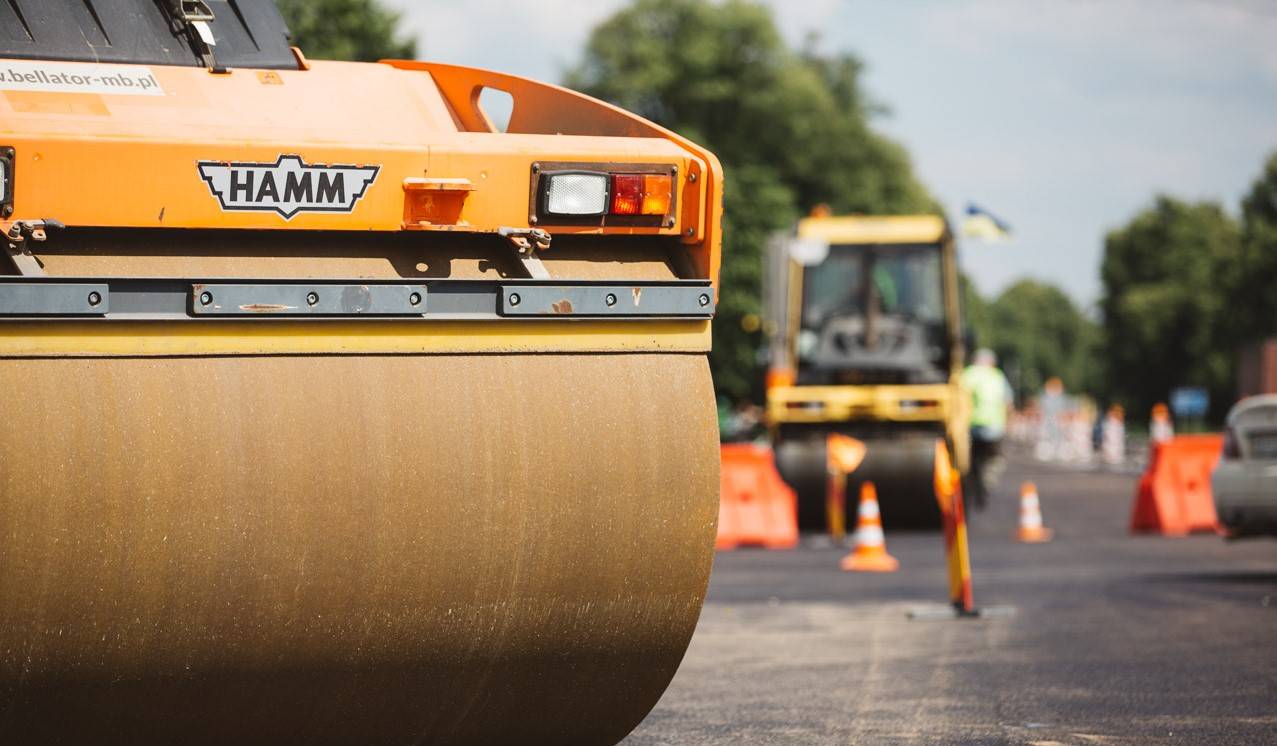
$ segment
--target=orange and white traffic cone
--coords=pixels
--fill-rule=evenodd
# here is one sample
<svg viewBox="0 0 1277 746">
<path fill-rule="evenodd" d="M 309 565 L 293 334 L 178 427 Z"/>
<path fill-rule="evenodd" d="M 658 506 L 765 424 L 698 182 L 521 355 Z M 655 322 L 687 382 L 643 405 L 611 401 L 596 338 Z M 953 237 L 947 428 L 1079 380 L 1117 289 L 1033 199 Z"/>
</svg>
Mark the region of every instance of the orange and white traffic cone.
<svg viewBox="0 0 1277 746">
<path fill-rule="evenodd" d="M 899 561 L 887 553 L 875 487 L 872 482 L 864 482 L 861 490 L 854 550 L 841 560 L 841 568 L 845 571 L 878 572 L 893 572 L 899 569 Z"/>
<path fill-rule="evenodd" d="M 1050 541 L 1053 533 L 1043 525 L 1040 502 L 1036 487 L 1033 482 L 1024 482 L 1021 487 L 1019 528 L 1017 537 L 1020 542 L 1027 543 L 1042 543 Z"/>
</svg>

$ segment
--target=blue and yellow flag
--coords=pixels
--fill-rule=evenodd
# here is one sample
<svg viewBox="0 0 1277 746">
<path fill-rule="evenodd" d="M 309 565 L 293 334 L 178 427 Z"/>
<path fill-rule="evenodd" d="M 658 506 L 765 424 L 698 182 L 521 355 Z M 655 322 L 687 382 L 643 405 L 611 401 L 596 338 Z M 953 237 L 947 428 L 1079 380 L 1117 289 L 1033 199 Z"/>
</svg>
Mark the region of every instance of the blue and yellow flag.
<svg viewBox="0 0 1277 746">
<path fill-rule="evenodd" d="M 963 236 L 991 241 L 1005 240 L 1011 236 L 1011 229 L 1009 225 L 986 210 L 973 204 L 969 203 L 966 209 L 966 214 L 962 224 Z"/>
</svg>

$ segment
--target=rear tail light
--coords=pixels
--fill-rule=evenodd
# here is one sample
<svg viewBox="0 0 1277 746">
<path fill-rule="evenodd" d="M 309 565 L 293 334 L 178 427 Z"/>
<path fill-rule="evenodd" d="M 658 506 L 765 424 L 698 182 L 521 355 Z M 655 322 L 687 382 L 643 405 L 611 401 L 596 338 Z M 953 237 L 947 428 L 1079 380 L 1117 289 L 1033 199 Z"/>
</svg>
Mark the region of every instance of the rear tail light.
<svg viewBox="0 0 1277 746">
<path fill-rule="evenodd" d="M 612 193 L 610 213 L 614 215 L 661 217 L 666 215 L 669 211 L 672 199 L 672 176 L 668 174 L 613 174 L 612 179 Z"/>
<path fill-rule="evenodd" d="M 608 179 L 606 175 L 597 173 L 568 173 L 547 174 L 544 200 L 546 213 L 561 216 L 597 216 L 605 213 L 608 206 Z"/>
<path fill-rule="evenodd" d="M 1237 460 L 1241 458 L 1240 447 L 1235 429 L 1230 426 L 1225 428 L 1222 453 L 1223 458 L 1229 460 Z"/>
<path fill-rule="evenodd" d="M 791 410 L 809 412 L 821 412 L 824 408 L 824 403 L 819 401 L 790 401 L 785 404 L 787 409 Z"/>
<path fill-rule="evenodd" d="M 909 413 L 921 410 L 928 410 L 937 408 L 940 402 L 936 400 L 901 400 L 899 403 L 900 410 L 904 413 Z"/>
<path fill-rule="evenodd" d="M 793 386 L 795 381 L 794 371 L 792 369 L 783 367 L 775 367 L 768 370 L 765 379 L 765 386 L 768 390 Z"/>
<path fill-rule="evenodd" d="M 640 215 L 643 199 L 643 176 L 639 174 L 617 174 L 612 176 L 611 214 L 618 215 Z"/>
<path fill-rule="evenodd" d="M 542 219 L 563 224 L 606 222 L 607 217 L 623 218 L 619 225 L 644 225 L 670 227 L 675 226 L 674 213 L 676 171 L 674 167 L 599 164 L 606 170 L 593 171 L 582 167 L 590 164 L 535 164 L 533 170 L 535 192 L 537 201 L 533 224 Z"/>
<path fill-rule="evenodd" d="M 661 174 L 644 174 L 643 179 L 643 198 L 641 210 L 641 214 L 651 216 L 665 216 L 669 211 L 672 203 L 673 179 L 671 175 Z"/>
</svg>

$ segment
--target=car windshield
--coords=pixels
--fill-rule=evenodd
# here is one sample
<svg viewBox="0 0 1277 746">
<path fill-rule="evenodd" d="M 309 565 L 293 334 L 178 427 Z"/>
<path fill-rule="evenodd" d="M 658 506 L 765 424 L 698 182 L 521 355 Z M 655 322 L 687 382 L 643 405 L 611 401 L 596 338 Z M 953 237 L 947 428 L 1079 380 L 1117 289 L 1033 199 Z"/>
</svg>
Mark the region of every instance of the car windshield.
<svg viewBox="0 0 1277 746">
<path fill-rule="evenodd" d="M 871 297 L 879 313 L 901 316 L 924 322 L 939 322 L 943 320 L 943 292 L 940 251 L 937 245 L 893 245 L 888 246 L 832 245 L 828 255 L 821 263 L 804 268 L 802 328 L 816 329 L 834 316 L 865 315 Z M 872 284 L 865 282 L 871 276 Z"/>
<path fill-rule="evenodd" d="M 1267 405 L 1257 399 L 1239 405 L 1229 417 L 1229 425 L 1235 432 L 1239 432 L 1248 445 L 1249 457 L 1254 460 L 1263 461 L 1277 461 L 1277 401 Z"/>
</svg>

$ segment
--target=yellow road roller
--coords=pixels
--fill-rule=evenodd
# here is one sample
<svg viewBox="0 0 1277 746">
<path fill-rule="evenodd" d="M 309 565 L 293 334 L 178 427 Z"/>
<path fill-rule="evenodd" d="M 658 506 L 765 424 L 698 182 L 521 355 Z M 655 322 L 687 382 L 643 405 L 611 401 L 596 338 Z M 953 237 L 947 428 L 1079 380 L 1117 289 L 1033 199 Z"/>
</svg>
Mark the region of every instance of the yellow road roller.
<svg viewBox="0 0 1277 746">
<path fill-rule="evenodd" d="M 406 61 L 367 64 L 309 61 L 291 46 L 276 7 L 266 0 L 13 0 L 0 7 L 0 479 L 0 743 L 616 743 L 643 719 L 671 680 L 697 622 L 710 570 L 717 512 L 718 434 L 707 358 L 719 263 L 722 169 L 709 151 L 625 111 L 561 88 L 482 70 Z M 504 128 L 481 105 L 487 88 L 508 93 L 513 103 Z"/>
<path fill-rule="evenodd" d="M 960 308 L 957 258 L 952 234 L 942 216 L 835 216 L 819 212 L 800 221 L 792 233 L 774 237 L 768 248 L 767 297 L 770 366 L 767 377 L 767 414 L 779 472 L 798 491 L 800 524 L 807 528 L 825 527 L 826 437 L 833 432 L 855 437 L 866 444 L 865 460 L 851 477 L 854 486 L 865 481 L 875 482 L 886 527 L 939 528 L 941 516 L 933 488 L 937 438 L 946 441 L 955 466 L 965 475 L 969 464 L 968 408 L 959 383 L 965 350 Z"/>
</svg>

